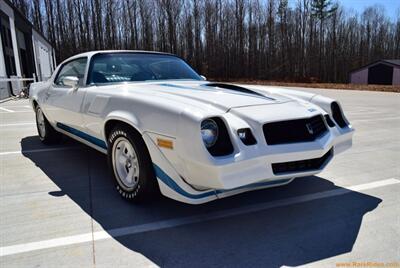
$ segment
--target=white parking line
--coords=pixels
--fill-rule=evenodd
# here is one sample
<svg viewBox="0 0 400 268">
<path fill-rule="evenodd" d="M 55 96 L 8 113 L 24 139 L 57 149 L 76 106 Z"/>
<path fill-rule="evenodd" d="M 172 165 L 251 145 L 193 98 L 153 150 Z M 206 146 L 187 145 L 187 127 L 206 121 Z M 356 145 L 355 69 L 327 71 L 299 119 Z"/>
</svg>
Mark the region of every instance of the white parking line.
<svg viewBox="0 0 400 268">
<path fill-rule="evenodd" d="M 58 147 L 54 148 L 38 149 L 29 150 L 19 151 L 14 151 L 0 152 L 0 156 L 18 154 L 23 154 L 28 153 L 26 154 L 33 153 L 47 152 L 54 151 L 63 150 L 67 150 L 78 149 L 82 147 L 76 146 L 72 146 L 70 147 Z"/>
<path fill-rule="evenodd" d="M 21 103 L 21 105 L 4 105 L 1 107 L 12 108 L 31 108 L 31 106 L 29 105 L 24 105 L 24 103 Z"/>
<path fill-rule="evenodd" d="M 33 112 L 35 111 L 31 110 L 15 111 L 11 110 L 1 107 L 0 108 L 1 111 L 2 109 L 6 112 L 0 112 L 0 114 L 13 113 L 35 113 Z M 6 111 L 7 110 L 9 111 Z"/>
<path fill-rule="evenodd" d="M 389 117 L 373 118 L 368 118 L 354 119 L 350 120 L 350 122 L 354 122 L 352 121 L 359 122 L 367 121 L 370 122 L 380 121 L 389 120 L 395 120 L 400 119 L 400 117 L 398 116 L 396 117 Z"/>
<path fill-rule="evenodd" d="M 343 188 L 299 196 L 265 203 L 257 204 L 215 212 L 203 215 L 198 215 L 187 217 L 166 220 L 138 225 L 131 226 L 95 232 L 78 235 L 70 236 L 47 240 L 22 244 L 0 247 L 0 257 L 38 250 L 70 245 L 107 239 L 152 231 L 154 231 L 191 224 L 246 214 L 263 210 L 291 205 L 350 193 L 353 191 L 361 191 L 390 185 L 399 184 L 400 180 L 393 178 L 352 186 L 347 188 Z"/>
<path fill-rule="evenodd" d="M 25 123 L 16 123 L 4 124 L 0 124 L 0 128 L 1 127 L 17 126 L 32 125 L 33 125 L 37 124 L 33 122 L 27 122 Z"/>
<path fill-rule="evenodd" d="M 2 107 L 0 107 L 0 110 L 10 113 L 14 113 L 15 111 Z"/>
</svg>

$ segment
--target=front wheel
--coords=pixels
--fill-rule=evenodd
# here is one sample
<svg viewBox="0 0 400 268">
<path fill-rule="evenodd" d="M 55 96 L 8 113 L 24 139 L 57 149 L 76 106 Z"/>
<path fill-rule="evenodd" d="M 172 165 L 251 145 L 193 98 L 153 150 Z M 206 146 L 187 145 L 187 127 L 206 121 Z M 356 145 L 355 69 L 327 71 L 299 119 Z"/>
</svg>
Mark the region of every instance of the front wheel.
<svg viewBox="0 0 400 268">
<path fill-rule="evenodd" d="M 57 132 L 50 124 L 46 118 L 42 110 L 38 105 L 36 108 L 36 122 L 38 134 L 41 141 L 45 144 L 51 144 L 59 142 L 61 138 L 61 133 Z"/>
<path fill-rule="evenodd" d="M 114 128 L 111 132 L 108 138 L 108 159 L 110 168 L 111 168 L 115 186 L 120 195 L 124 198 L 135 202 L 139 201 L 148 200 L 158 192 L 158 188 L 150 156 L 146 146 L 141 136 L 128 127 L 122 125 Z"/>
</svg>

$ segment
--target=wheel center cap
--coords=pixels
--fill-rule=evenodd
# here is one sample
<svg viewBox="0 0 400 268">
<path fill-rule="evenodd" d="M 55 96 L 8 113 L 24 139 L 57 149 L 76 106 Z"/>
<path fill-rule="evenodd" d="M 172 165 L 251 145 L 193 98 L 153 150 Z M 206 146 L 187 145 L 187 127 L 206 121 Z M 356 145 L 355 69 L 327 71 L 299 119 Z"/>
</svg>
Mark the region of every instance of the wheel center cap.
<svg viewBox="0 0 400 268">
<path fill-rule="evenodd" d="M 127 160 L 125 165 L 126 165 L 127 168 L 131 168 L 132 166 L 132 164 L 130 160 Z"/>
</svg>

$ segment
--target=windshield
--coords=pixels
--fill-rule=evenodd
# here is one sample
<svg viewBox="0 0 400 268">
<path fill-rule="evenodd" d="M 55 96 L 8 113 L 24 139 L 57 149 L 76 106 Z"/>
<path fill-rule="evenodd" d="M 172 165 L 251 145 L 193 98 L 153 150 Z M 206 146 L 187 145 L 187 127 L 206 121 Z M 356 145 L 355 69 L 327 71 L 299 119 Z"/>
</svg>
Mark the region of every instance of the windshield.
<svg viewBox="0 0 400 268">
<path fill-rule="evenodd" d="M 169 80 L 176 79 L 202 80 L 202 78 L 187 64 L 181 59 L 171 55 L 140 53 L 109 53 L 107 54 L 99 54 L 92 57 L 90 69 L 89 68 L 88 84 L 94 84 L 115 83 L 133 81 Z"/>
</svg>

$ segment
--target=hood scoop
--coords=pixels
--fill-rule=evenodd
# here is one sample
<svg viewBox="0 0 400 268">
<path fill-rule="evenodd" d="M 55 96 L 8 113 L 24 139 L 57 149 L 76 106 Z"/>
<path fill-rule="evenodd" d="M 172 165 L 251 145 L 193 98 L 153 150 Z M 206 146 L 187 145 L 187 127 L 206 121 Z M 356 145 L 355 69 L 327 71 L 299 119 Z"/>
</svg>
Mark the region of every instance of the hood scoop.
<svg viewBox="0 0 400 268">
<path fill-rule="evenodd" d="M 259 106 L 262 105 L 279 104 L 288 100 L 279 96 L 269 96 L 268 92 L 264 92 L 260 90 L 230 84 L 209 82 L 202 81 L 196 82 L 178 81 L 180 82 L 170 81 L 166 82 L 155 83 L 142 91 L 148 94 L 156 94 L 160 97 L 164 98 L 168 98 L 176 102 L 181 102 L 193 106 L 200 107 L 207 110 L 213 107 L 226 112 L 235 107 Z"/>
<path fill-rule="evenodd" d="M 274 98 L 268 97 L 255 91 L 251 90 L 250 89 L 235 85 L 223 83 L 210 83 L 202 85 L 204 86 L 218 88 L 219 88 L 236 91 L 237 92 L 245 93 L 265 98 L 271 100 L 275 100 Z"/>
</svg>

